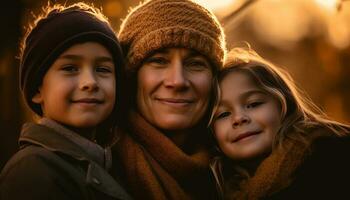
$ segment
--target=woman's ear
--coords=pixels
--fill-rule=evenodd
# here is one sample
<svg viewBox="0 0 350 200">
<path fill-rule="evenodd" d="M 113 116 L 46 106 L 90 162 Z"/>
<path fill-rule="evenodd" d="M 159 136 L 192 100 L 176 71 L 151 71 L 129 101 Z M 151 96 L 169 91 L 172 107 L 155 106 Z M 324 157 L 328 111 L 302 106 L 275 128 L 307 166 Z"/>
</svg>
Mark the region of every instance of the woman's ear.
<svg viewBox="0 0 350 200">
<path fill-rule="evenodd" d="M 41 90 L 40 87 L 36 94 L 32 97 L 32 101 L 35 103 L 40 104 L 44 101 L 43 100 L 41 93 Z"/>
</svg>

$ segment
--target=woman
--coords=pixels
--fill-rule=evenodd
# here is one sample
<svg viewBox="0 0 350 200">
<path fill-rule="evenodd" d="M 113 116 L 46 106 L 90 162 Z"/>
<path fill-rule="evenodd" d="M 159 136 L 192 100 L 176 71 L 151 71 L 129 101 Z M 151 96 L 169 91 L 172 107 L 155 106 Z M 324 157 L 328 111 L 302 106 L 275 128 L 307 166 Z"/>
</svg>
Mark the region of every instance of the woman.
<svg viewBox="0 0 350 200">
<path fill-rule="evenodd" d="M 225 52 L 225 40 L 222 28 L 213 14 L 201 6 L 189 0 L 168 1 L 164 0 L 151 0 L 139 5 L 130 12 L 123 22 L 119 34 L 119 38 L 127 58 L 127 72 L 129 83 L 130 109 L 124 125 L 120 130 L 123 134 L 113 149 L 115 167 L 114 171 L 121 175 L 120 179 L 125 183 L 125 187 L 137 199 L 214 199 L 214 187 L 209 175 L 210 145 L 207 126 L 214 90 L 213 86 L 215 74 L 223 64 Z"/>
</svg>

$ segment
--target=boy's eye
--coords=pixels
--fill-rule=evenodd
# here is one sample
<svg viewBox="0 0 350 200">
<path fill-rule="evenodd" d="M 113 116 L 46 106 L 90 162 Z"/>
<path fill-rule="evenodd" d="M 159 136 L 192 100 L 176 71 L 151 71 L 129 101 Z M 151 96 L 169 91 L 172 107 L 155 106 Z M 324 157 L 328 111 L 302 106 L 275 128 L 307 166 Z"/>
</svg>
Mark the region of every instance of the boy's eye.
<svg viewBox="0 0 350 200">
<path fill-rule="evenodd" d="M 217 120 L 220 119 L 224 118 L 230 115 L 232 113 L 228 112 L 222 112 L 218 114 L 215 119 Z"/>
<path fill-rule="evenodd" d="M 96 67 L 96 72 L 107 73 L 112 73 L 113 71 L 111 67 L 103 66 L 100 66 Z"/>
<path fill-rule="evenodd" d="M 263 104 L 265 102 L 259 101 L 255 101 L 257 102 L 253 102 L 246 105 L 246 109 L 247 107 L 248 109 L 257 107 Z"/>
<path fill-rule="evenodd" d="M 61 70 L 67 72 L 77 72 L 79 70 L 78 67 L 77 67 L 73 65 L 66 65 L 62 67 Z"/>
</svg>

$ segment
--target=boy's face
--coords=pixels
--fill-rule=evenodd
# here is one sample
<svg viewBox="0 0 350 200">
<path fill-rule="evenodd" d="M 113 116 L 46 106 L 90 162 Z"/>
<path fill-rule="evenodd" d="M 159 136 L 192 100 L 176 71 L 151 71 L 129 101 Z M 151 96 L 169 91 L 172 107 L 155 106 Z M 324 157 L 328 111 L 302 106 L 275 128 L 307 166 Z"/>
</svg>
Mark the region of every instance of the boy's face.
<svg viewBox="0 0 350 200">
<path fill-rule="evenodd" d="M 75 44 L 62 53 L 55 61 L 44 76 L 43 81 L 38 93 L 32 98 L 32 101 L 41 105 L 43 112 L 43 116 L 51 119 L 68 126 L 79 129 L 93 128 L 106 119 L 112 112 L 115 102 L 116 90 L 115 69 L 113 60 L 111 54 L 105 47 L 98 43 L 94 42 L 87 42 L 85 43 Z"/>
<path fill-rule="evenodd" d="M 279 129 L 281 123 L 280 110 L 277 100 L 257 87 L 247 74 L 240 72 L 231 72 L 224 77 L 220 84 L 221 94 L 221 98 L 219 106 L 215 114 L 213 128 L 220 148 L 227 157 L 236 160 L 242 160 L 253 159 L 266 154 L 270 153 L 274 138 Z"/>
</svg>

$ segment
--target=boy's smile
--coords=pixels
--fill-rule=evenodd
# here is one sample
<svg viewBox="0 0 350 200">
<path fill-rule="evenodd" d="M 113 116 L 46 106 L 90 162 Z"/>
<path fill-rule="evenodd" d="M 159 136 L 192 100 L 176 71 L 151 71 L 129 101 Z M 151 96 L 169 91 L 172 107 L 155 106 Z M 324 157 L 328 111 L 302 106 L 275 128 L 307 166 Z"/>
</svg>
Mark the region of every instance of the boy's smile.
<svg viewBox="0 0 350 200">
<path fill-rule="evenodd" d="M 38 93 L 31 99 L 36 103 L 41 104 L 44 116 L 57 121 L 63 124 L 79 129 L 93 128 L 105 120 L 113 110 L 116 93 L 115 88 L 116 86 L 114 62 L 110 53 L 105 47 L 98 43 L 94 42 L 85 42 L 87 43 L 75 44 L 61 54 L 55 61 L 44 76 L 43 81 Z"/>
</svg>

